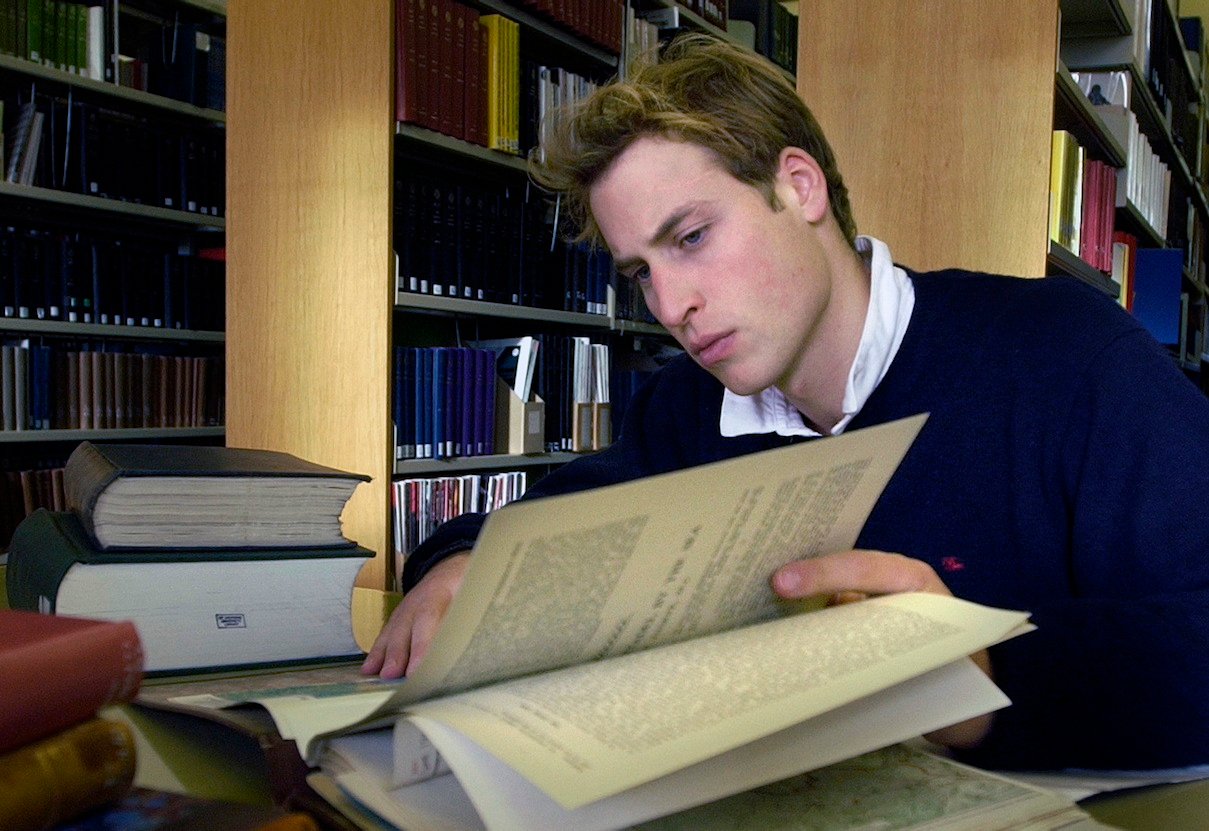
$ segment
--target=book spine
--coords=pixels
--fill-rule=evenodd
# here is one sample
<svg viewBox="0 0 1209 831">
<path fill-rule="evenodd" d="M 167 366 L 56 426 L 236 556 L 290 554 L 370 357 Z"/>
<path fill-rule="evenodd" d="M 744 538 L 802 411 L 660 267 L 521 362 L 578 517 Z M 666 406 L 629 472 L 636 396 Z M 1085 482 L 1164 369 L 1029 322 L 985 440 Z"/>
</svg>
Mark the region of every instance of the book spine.
<svg viewBox="0 0 1209 831">
<path fill-rule="evenodd" d="M 135 743 L 133 733 L 124 723 L 95 719 L 0 757 L 0 780 L 5 783 L 4 798 L 0 800 L 0 826 L 9 831 L 40 831 L 120 797 L 132 786 L 135 770 Z"/>
</svg>

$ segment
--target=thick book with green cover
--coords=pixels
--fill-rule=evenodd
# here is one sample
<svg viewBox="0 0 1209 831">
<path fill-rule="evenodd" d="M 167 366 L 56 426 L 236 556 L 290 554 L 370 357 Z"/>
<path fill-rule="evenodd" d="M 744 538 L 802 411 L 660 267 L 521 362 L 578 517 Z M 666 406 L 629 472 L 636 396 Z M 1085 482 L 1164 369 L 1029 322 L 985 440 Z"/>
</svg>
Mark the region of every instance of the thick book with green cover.
<svg viewBox="0 0 1209 831">
<path fill-rule="evenodd" d="M 360 547 L 251 549 L 189 549 L 106 552 L 93 547 L 75 514 L 38 510 L 17 527 L 10 546 L 7 581 L 8 601 L 13 608 L 102 619 L 133 621 L 143 642 L 146 671 L 184 670 L 317 659 L 360 654 L 351 629 L 351 596 L 356 574 L 372 552 Z"/>
<path fill-rule="evenodd" d="M 96 444 L 81 442 L 65 465 L 64 484 L 68 507 L 79 514 L 86 530 L 100 548 L 174 548 L 324 546 L 350 545 L 341 533 L 340 514 L 358 483 L 370 477 L 321 466 L 278 451 L 204 446 Z"/>
</svg>

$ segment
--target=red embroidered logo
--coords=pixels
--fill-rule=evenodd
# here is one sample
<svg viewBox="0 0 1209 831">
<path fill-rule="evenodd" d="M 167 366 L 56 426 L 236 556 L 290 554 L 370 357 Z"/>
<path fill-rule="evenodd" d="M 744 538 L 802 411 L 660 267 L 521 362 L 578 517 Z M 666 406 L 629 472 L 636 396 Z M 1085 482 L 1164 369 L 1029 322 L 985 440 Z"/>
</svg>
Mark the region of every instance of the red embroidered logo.
<svg viewBox="0 0 1209 831">
<path fill-rule="evenodd" d="M 947 556 L 942 558 L 941 563 L 942 569 L 947 572 L 954 572 L 964 570 L 965 566 L 964 562 L 960 558 L 953 556 Z"/>
</svg>

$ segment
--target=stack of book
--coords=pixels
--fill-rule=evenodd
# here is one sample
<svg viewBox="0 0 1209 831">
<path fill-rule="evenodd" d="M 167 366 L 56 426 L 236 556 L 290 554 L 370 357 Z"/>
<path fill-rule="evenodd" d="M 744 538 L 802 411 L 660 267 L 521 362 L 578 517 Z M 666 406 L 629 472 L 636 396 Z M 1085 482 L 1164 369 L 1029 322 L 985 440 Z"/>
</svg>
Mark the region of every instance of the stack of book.
<svg viewBox="0 0 1209 831">
<path fill-rule="evenodd" d="M 72 454 L 63 470 L 68 512 L 36 511 L 15 530 L 9 553 L 7 593 L 12 608 L 133 622 L 141 638 L 148 672 L 178 671 L 343 657 L 360 654 L 352 633 L 351 598 L 354 579 L 370 552 L 343 537 L 339 517 L 357 484 L 369 478 L 306 462 L 280 452 L 234 448 L 150 445 L 94 445 L 85 441 Z"/>
<path fill-rule="evenodd" d="M 46 828 L 120 797 L 131 786 L 135 772 L 135 742 L 125 723 L 97 716 L 103 706 L 133 699 L 142 681 L 143 662 L 139 636 L 131 623 L 58 617 L 0 609 L 0 782 L 5 783 L 0 798 L 0 827 L 13 831 Z"/>
</svg>

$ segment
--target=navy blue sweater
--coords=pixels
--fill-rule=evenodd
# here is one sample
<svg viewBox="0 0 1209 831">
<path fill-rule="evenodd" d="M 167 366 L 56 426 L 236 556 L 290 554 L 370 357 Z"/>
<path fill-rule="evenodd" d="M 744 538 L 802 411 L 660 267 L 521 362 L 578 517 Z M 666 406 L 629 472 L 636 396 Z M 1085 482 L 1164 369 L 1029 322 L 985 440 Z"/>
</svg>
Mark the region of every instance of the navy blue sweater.
<svg viewBox="0 0 1209 831">
<path fill-rule="evenodd" d="M 1209 763 L 1209 401 L 1183 376 L 1170 358 L 1134 320 L 1101 294 L 1068 279 L 1024 280 L 948 271 L 913 275 L 917 303 L 903 343 L 888 373 L 848 429 L 853 430 L 925 411 L 931 417 L 874 508 L 857 542 L 858 547 L 897 552 L 931 563 L 955 595 L 981 603 L 1030 611 L 1039 630 L 991 649 L 995 680 L 1014 703 L 997 714 L 990 737 L 969 759 L 987 766 L 1139 768 Z M 713 377 L 682 356 L 655 375 L 630 406 L 619 441 L 606 451 L 574 461 L 541 480 L 525 498 L 575 491 L 782 446 L 794 439 L 768 435 L 722 438 L 718 429 L 723 388 Z M 403 580 L 408 587 L 444 556 L 471 546 L 484 517 L 472 514 L 449 523 L 408 559 Z"/>
</svg>

